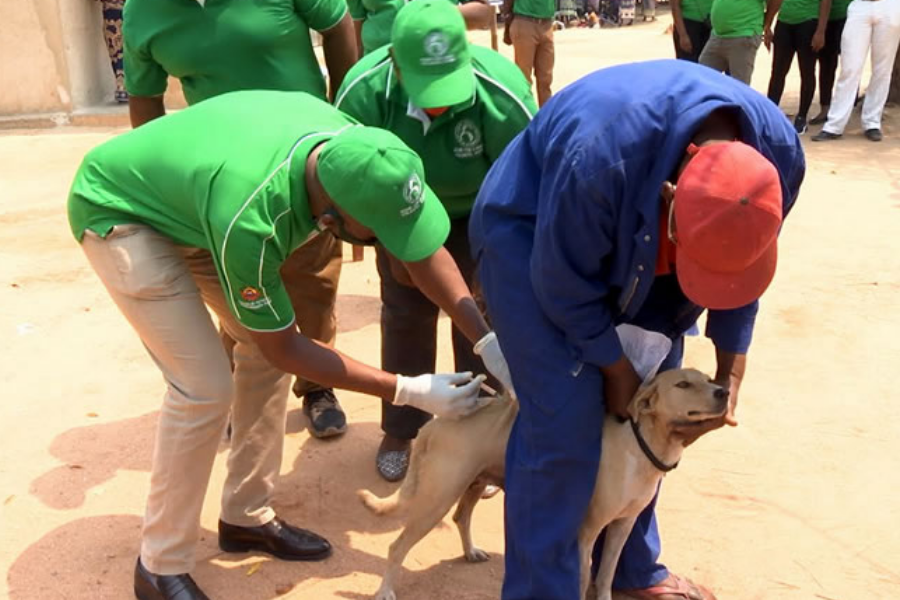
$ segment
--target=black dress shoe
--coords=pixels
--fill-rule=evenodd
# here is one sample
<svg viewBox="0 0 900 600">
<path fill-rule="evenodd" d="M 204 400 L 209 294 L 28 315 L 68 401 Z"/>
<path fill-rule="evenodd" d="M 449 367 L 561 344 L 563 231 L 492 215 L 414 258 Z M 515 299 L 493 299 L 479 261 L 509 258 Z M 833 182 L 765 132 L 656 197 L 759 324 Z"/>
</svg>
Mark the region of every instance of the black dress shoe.
<svg viewBox="0 0 900 600">
<path fill-rule="evenodd" d="M 843 134 L 837 134 L 829 132 L 823 129 L 817 134 L 810 139 L 814 142 L 829 141 L 837 140 L 841 138 Z"/>
<path fill-rule="evenodd" d="M 865 130 L 864 134 L 867 139 L 873 142 L 879 142 L 883 140 L 883 135 L 880 129 L 876 128 L 873 128 Z"/>
<path fill-rule="evenodd" d="M 255 527 L 240 527 L 219 521 L 219 547 L 226 552 L 243 552 L 258 551 L 267 553 L 284 560 L 295 561 L 316 561 L 325 559 L 331 555 L 332 547 L 326 539 L 312 532 L 291 526 L 277 517 L 264 525 Z"/>
<path fill-rule="evenodd" d="M 156 575 L 147 570 L 138 558 L 135 569 L 134 578 L 134 595 L 140 600 L 209 600 L 208 596 L 203 593 L 189 574 L 167 575 Z"/>
</svg>

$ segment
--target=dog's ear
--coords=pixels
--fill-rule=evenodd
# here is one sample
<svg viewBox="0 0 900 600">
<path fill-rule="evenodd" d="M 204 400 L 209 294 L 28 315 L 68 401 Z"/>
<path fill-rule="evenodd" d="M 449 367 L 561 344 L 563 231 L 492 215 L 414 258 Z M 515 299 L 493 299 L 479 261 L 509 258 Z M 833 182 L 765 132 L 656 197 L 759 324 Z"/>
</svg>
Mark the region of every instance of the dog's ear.
<svg viewBox="0 0 900 600">
<path fill-rule="evenodd" d="M 640 415 L 650 412 L 655 409 L 656 403 L 659 395 L 658 384 L 655 378 L 648 384 L 640 388 L 630 403 L 628 409 L 629 414 L 633 420 L 637 420 Z"/>
</svg>

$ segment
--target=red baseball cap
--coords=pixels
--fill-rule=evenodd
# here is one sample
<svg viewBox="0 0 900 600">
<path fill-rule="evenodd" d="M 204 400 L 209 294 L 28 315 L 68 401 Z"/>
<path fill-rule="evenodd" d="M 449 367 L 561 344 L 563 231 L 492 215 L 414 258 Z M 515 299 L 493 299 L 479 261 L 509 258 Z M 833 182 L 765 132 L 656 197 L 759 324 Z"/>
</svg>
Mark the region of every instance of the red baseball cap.
<svg viewBox="0 0 900 600">
<path fill-rule="evenodd" d="M 679 283 L 684 293 L 693 302 L 708 309 L 733 309 L 749 304 L 760 297 L 774 278 L 777 262 L 777 237 L 782 221 L 782 192 L 778 173 L 774 166 L 754 148 L 741 142 L 735 141 L 712 144 L 698 148 L 692 145 L 688 150 L 693 156 L 677 181 L 673 207 L 676 229 L 676 270 Z"/>
</svg>

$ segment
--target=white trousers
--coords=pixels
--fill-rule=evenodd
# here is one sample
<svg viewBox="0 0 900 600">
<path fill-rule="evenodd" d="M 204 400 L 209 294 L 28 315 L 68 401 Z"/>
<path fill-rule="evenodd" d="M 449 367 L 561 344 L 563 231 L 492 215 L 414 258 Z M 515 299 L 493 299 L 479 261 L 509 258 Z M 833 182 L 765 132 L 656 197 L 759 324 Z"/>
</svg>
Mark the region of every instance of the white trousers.
<svg viewBox="0 0 900 600">
<path fill-rule="evenodd" d="M 841 41 L 841 68 L 824 131 L 836 134 L 842 134 L 849 120 L 855 101 L 867 55 L 871 50 L 872 74 L 866 93 L 862 113 L 862 125 L 864 130 L 881 128 L 883 109 L 888 96 L 893 65 L 900 41 L 900 0 L 853 0 L 849 6 Z"/>
</svg>

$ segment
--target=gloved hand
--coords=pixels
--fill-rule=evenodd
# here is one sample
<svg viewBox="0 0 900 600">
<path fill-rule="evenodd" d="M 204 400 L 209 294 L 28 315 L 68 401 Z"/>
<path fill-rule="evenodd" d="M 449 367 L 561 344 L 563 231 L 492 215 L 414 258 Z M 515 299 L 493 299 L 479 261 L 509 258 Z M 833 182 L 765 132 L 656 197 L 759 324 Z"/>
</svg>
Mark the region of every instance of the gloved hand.
<svg viewBox="0 0 900 600">
<path fill-rule="evenodd" d="M 443 418 L 456 419 L 470 415 L 491 401 L 490 397 L 479 398 L 479 389 L 485 378 L 484 374 L 473 378 L 472 372 L 447 374 L 425 374 L 414 377 L 398 375 L 396 389 L 393 403 L 398 406 L 408 405 Z"/>
<path fill-rule="evenodd" d="M 516 396 L 512 381 L 508 365 L 506 360 L 502 353 L 496 333 L 492 331 L 483 337 L 474 347 L 474 353 L 481 357 L 487 369 L 503 386 L 515 399 Z"/>
</svg>

